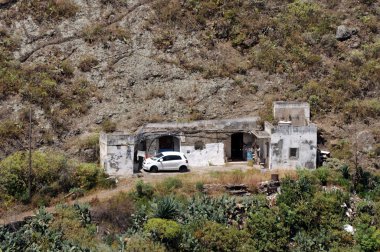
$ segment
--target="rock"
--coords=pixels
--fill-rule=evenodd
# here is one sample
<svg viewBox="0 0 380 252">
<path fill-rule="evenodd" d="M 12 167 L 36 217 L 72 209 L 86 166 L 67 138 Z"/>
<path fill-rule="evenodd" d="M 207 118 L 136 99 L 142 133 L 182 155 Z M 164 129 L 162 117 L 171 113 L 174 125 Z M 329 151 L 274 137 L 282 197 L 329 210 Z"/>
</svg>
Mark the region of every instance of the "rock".
<svg viewBox="0 0 380 252">
<path fill-rule="evenodd" d="M 350 28 L 344 25 L 341 25 L 337 27 L 336 35 L 336 39 L 340 41 L 343 41 L 351 38 L 353 34 L 354 35 L 357 34 L 358 30 L 355 28 Z"/>
<path fill-rule="evenodd" d="M 91 162 L 96 161 L 96 150 L 94 149 L 86 149 L 82 152 L 84 157 L 84 158 L 87 162 Z"/>
<path fill-rule="evenodd" d="M 363 131 L 361 131 L 357 133 L 357 137 L 356 139 L 357 143 L 357 147 L 359 151 L 366 152 L 372 151 L 374 147 L 376 143 L 376 142 L 375 138 L 371 132 L 367 130 Z"/>
<path fill-rule="evenodd" d="M 0 6 L 3 5 L 7 4 L 12 2 L 14 0 L 0 0 Z"/>
<path fill-rule="evenodd" d="M 345 231 L 350 233 L 353 234 L 355 233 L 355 231 L 354 227 L 348 224 L 345 224 L 343 228 L 344 228 Z"/>
</svg>

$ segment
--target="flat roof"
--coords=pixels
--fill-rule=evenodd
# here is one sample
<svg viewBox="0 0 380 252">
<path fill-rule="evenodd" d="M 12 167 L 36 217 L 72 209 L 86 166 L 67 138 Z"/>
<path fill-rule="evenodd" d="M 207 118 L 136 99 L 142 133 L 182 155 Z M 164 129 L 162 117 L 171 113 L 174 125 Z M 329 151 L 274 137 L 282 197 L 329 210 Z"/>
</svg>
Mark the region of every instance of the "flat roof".
<svg viewBox="0 0 380 252">
<path fill-rule="evenodd" d="M 169 122 L 153 123 L 149 123 L 141 127 L 148 128 L 162 128 L 173 127 L 177 128 L 188 127 L 206 126 L 210 124 L 220 123 L 221 124 L 226 124 L 236 122 L 258 122 L 260 118 L 258 116 L 254 117 L 246 117 L 227 119 L 206 120 L 200 120 L 188 122 Z"/>
</svg>

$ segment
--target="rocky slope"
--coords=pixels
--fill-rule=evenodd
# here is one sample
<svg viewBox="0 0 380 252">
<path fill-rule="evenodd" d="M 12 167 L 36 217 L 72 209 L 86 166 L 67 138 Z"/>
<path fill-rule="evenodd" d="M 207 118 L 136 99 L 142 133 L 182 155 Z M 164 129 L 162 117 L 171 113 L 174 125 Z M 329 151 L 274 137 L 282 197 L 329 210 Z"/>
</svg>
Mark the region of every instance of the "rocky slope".
<svg viewBox="0 0 380 252">
<path fill-rule="evenodd" d="M 318 124 L 329 148 L 340 158 L 351 158 L 354 150 L 359 148 L 362 165 L 378 167 L 380 115 L 379 87 L 380 57 L 379 23 L 380 7 L 378 1 L 298 1 L 286 3 L 282 1 L 232 1 L 225 3 L 214 1 L 74 0 L 49 0 L 45 1 L 1 0 L 0 5 L 0 83 L 1 157 L 25 147 L 26 113 L 30 103 L 34 112 L 34 143 L 37 148 L 53 147 L 79 156 L 82 146 L 78 141 L 115 122 L 117 130 L 132 131 L 145 122 L 180 121 L 259 115 L 270 120 L 270 103 L 277 99 L 300 100 L 312 102 L 313 118 Z"/>
</svg>

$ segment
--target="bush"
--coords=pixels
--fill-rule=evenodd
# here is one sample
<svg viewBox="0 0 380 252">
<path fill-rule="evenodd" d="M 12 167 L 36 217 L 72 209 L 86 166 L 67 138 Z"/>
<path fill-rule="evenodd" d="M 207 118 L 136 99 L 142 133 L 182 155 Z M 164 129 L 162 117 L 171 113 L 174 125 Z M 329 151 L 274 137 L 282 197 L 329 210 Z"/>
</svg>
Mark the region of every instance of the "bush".
<svg viewBox="0 0 380 252">
<path fill-rule="evenodd" d="M 92 216 L 97 219 L 97 220 L 101 225 L 105 225 L 115 231 L 120 232 L 126 232 L 128 228 L 130 228 L 132 224 L 132 216 L 135 211 L 135 205 L 132 198 L 127 194 L 122 192 L 117 195 L 103 202 L 99 202 L 93 205 L 92 210 Z"/>
<path fill-rule="evenodd" d="M 212 222 L 207 222 L 202 229 L 195 232 L 196 237 L 204 248 L 208 251 L 239 251 L 239 247 L 240 248 L 248 242 L 249 236 L 245 231 L 240 231 L 234 227 L 228 227 L 221 224 L 216 223 Z"/>
<path fill-rule="evenodd" d="M 127 239 L 125 251 L 128 252 L 146 252 L 150 251 L 161 252 L 165 252 L 167 251 L 165 247 L 165 246 L 160 243 L 152 241 L 152 240 L 145 237 L 141 237 L 140 233 L 131 237 Z"/>
<path fill-rule="evenodd" d="M 345 164 L 341 166 L 340 170 L 343 178 L 345 179 L 349 179 L 350 177 L 350 170 L 348 165 Z"/>
<path fill-rule="evenodd" d="M 15 232 L 10 232 L 4 227 L 0 227 L 0 250 L 7 251 L 82 251 L 82 248 L 67 239 L 64 238 L 61 230 L 51 230 L 50 226 L 53 216 L 46 212 L 44 208 L 40 208 L 35 217 L 30 219 Z"/>
<path fill-rule="evenodd" d="M 153 206 L 153 216 L 157 218 L 168 219 L 174 219 L 179 215 L 180 211 L 180 207 L 176 199 L 170 196 L 164 196 L 164 197 L 157 200 Z"/>
<path fill-rule="evenodd" d="M 100 168 L 95 164 L 87 163 L 82 163 L 77 166 L 74 177 L 75 181 L 77 181 L 79 187 L 88 190 L 93 188 L 97 185 L 98 179 L 98 178 L 101 174 Z"/>
<path fill-rule="evenodd" d="M 290 232 L 289 227 L 284 226 L 284 222 L 279 216 L 279 208 L 271 208 L 261 207 L 252 212 L 247 222 L 247 227 L 249 232 L 251 236 L 254 241 L 254 246 L 255 250 L 260 251 L 288 251 L 288 243 L 290 236 Z"/>
<path fill-rule="evenodd" d="M 377 99 L 364 99 L 364 100 L 357 101 L 359 100 L 354 100 L 347 103 L 344 109 L 344 111 L 349 117 L 348 119 L 354 121 L 352 120 L 361 119 L 365 119 L 369 117 L 376 118 L 380 117 L 380 101 Z"/>
<path fill-rule="evenodd" d="M 0 176 L 1 184 L 3 184 L 5 189 L 4 193 L 15 197 L 16 199 L 20 199 L 22 195 L 26 193 L 28 182 L 28 171 L 29 169 L 28 156 L 27 152 L 18 152 L 10 156 L 9 156 L 0 162 Z M 37 151 L 32 153 L 32 193 L 37 192 L 47 185 L 49 185 L 58 180 L 60 171 L 67 168 L 66 163 L 66 159 L 62 155 L 55 153 L 44 153 Z"/>
<path fill-rule="evenodd" d="M 165 178 L 160 184 L 156 186 L 158 189 L 162 189 L 162 194 L 164 195 L 169 194 L 175 190 L 175 189 L 179 189 L 182 188 L 183 184 L 181 180 L 181 179 L 173 177 L 167 177 L 169 178 Z"/>
<path fill-rule="evenodd" d="M 42 202 L 48 205 L 50 197 L 55 197 L 61 193 L 66 193 L 71 189 L 75 187 L 80 187 L 83 189 L 91 189 L 99 184 L 103 176 L 98 167 L 94 164 L 78 164 L 69 160 L 60 153 L 36 151 L 32 153 L 32 196 L 36 195 L 33 200 L 34 203 Z M 27 152 L 17 152 L 0 161 L 0 205 L 6 201 L 28 199 L 28 175 L 29 165 Z"/>
<path fill-rule="evenodd" d="M 378 251 L 380 248 L 380 230 L 378 229 L 374 226 L 370 226 L 364 225 L 363 224 L 359 226 L 357 231 L 355 235 L 356 240 L 360 246 L 360 249 L 365 252 Z"/>
<path fill-rule="evenodd" d="M 271 73 L 283 72 L 285 70 L 286 66 L 284 61 L 284 57 L 285 53 L 282 48 L 278 46 L 268 39 L 262 38 L 258 46 L 259 48 L 253 52 L 253 64 L 258 67 L 258 68 Z"/>
<path fill-rule="evenodd" d="M 102 126 L 102 130 L 107 133 L 111 133 L 115 131 L 117 127 L 115 122 L 114 122 L 109 119 L 105 119 L 107 120 L 103 121 Z"/>
<path fill-rule="evenodd" d="M 56 208 L 56 212 L 54 218 L 49 227 L 53 232 L 62 232 L 62 240 L 67 240 L 79 247 L 85 248 L 88 250 L 93 250 L 97 247 L 98 243 L 96 236 L 96 226 L 93 224 L 91 224 L 91 219 L 89 214 L 89 210 L 87 205 L 79 205 L 69 206 L 61 205 Z"/>
<path fill-rule="evenodd" d="M 316 173 L 316 175 L 319 181 L 322 186 L 326 186 L 328 182 L 330 174 L 330 171 L 326 168 L 322 167 L 320 168 L 315 171 Z"/>
<path fill-rule="evenodd" d="M 284 204 L 290 206 L 295 206 L 298 202 L 308 200 L 314 195 L 316 189 L 314 185 L 314 181 L 312 176 L 307 173 L 303 174 L 301 173 L 298 180 L 294 180 L 289 177 L 285 177 L 281 182 L 281 194 L 278 196 L 277 201 L 278 204 Z"/>
<path fill-rule="evenodd" d="M 202 182 L 197 182 L 195 186 L 197 191 L 202 192 L 203 192 L 204 188 L 204 183 Z"/>
<path fill-rule="evenodd" d="M 2 120 L 0 123 L 0 143 L 5 146 L 5 141 L 8 140 L 13 140 L 13 141 L 21 138 L 22 135 L 24 130 L 23 129 L 24 127 L 22 123 L 20 122 L 15 121 L 11 120 Z"/>
<path fill-rule="evenodd" d="M 85 41 L 91 44 L 97 42 L 102 42 L 119 40 L 125 43 L 127 42 L 127 40 L 130 36 L 129 31 L 126 30 L 126 29 L 114 24 L 109 26 L 104 26 L 103 24 L 99 23 L 97 24 L 92 24 L 86 27 L 82 30 L 82 36 Z"/>
<path fill-rule="evenodd" d="M 154 193 L 154 189 L 152 185 L 148 183 L 145 183 L 141 180 L 140 180 L 136 183 L 135 188 L 135 195 L 139 198 L 144 198 L 151 199 Z"/>
<path fill-rule="evenodd" d="M 58 20 L 63 18 L 67 18 L 75 16 L 79 8 L 72 0 L 37 0 L 33 1 L 23 1 L 20 5 L 20 12 L 25 14 L 29 14 L 33 16 L 38 22 L 41 22 L 49 20 Z"/>
<path fill-rule="evenodd" d="M 181 225 L 176 222 L 172 220 L 169 220 L 157 218 L 153 218 L 148 220 L 144 227 L 145 232 L 149 233 L 152 237 L 154 239 L 165 243 L 170 244 L 176 243 L 176 240 L 180 237 L 181 233 Z"/>
<path fill-rule="evenodd" d="M 99 64 L 99 62 L 96 57 L 92 56 L 86 56 L 86 57 L 81 59 L 80 64 L 78 65 L 79 69 L 84 72 L 88 72 L 92 70 L 91 69 Z"/>
</svg>

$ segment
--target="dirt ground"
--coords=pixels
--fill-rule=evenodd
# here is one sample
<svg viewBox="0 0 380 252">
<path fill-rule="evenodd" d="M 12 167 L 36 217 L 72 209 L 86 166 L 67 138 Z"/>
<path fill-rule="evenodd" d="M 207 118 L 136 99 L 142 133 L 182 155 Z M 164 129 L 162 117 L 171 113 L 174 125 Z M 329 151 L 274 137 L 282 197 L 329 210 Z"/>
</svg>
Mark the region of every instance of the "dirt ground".
<svg viewBox="0 0 380 252">
<path fill-rule="evenodd" d="M 165 172 L 151 173 L 144 171 L 140 173 L 135 175 L 131 178 L 126 178 L 118 179 L 117 185 L 114 189 L 100 190 L 90 192 L 85 196 L 75 200 L 71 200 L 67 199 L 60 202 L 60 203 L 69 204 L 69 205 L 77 203 L 88 203 L 96 199 L 100 201 L 106 200 L 116 195 L 121 192 L 127 192 L 134 188 L 135 183 L 139 180 L 143 180 L 145 182 L 155 183 L 160 181 L 167 177 L 171 177 L 185 174 L 190 176 L 194 175 L 205 174 L 218 171 L 223 172 L 237 170 L 245 171 L 249 169 L 259 169 L 258 166 L 253 168 L 247 166 L 245 162 L 240 162 L 238 163 L 230 163 L 226 165 L 222 166 L 215 166 L 203 167 L 191 168 L 188 172 L 184 173 L 176 172 Z M 0 218 L 0 225 L 5 225 L 14 222 L 21 221 L 27 217 L 35 215 L 37 209 L 35 209 L 23 212 L 18 211 L 16 206 L 15 209 L 9 211 Z M 55 208 L 55 205 L 46 208 L 46 211 L 50 212 L 54 212 Z"/>
</svg>

